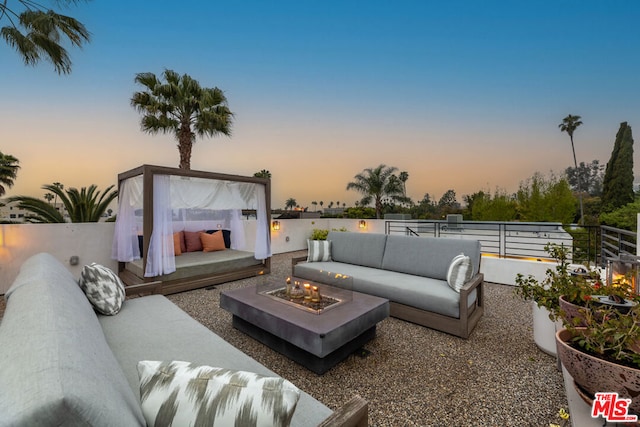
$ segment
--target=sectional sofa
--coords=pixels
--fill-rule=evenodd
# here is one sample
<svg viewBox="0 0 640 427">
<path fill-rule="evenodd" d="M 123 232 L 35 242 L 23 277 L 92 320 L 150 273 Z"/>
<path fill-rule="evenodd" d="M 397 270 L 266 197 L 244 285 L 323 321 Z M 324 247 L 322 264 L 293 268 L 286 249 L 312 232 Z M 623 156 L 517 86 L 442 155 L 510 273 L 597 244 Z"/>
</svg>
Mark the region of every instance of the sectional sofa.
<svg viewBox="0 0 640 427">
<path fill-rule="evenodd" d="M 480 271 L 481 252 L 479 242 L 474 240 L 422 237 L 368 233 L 330 231 L 323 248 L 317 241 L 309 241 L 309 248 L 318 253 L 292 259 L 294 276 L 321 282 L 326 279 L 328 271 L 353 277 L 353 290 L 385 298 L 390 301 L 390 315 L 464 338 L 468 337 L 484 313 L 483 275 Z M 464 273 L 464 278 L 460 277 L 459 260 L 465 257 L 468 265 Z"/>
<path fill-rule="evenodd" d="M 293 402 L 293 413 L 277 419 L 276 425 L 308 426 L 363 426 L 367 424 L 367 402 L 357 396 L 335 412 L 239 350 L 196 321 L 162 295 L 151 295 L 125 299 L 116 315 L 95 314 L 94 307 L 69 271 L 51 255 L 43 253 L 29 258 L 21 267 L 20 273 L 5 296 L 7 304 L 0 324 L 0 425 L 19 426 L 131 426 L 146 425 L 149 410 L 140 402 L 143 393 L 149 403 L 154 392 L 163 391 L 154 385 L 157 380 L 162 384 L 169 378 L 178 378 L 178 372 L 200 369 L 202 365 L 222 369 L 199 371 L 196 384 L 208 384 L 221 378 L 226 379 L 221 386 L 247 394 L 251 398 L 268 396 L 272 399 L 286 395 L 290 404 L 297 394 L 297 402 Z M 178 389 L 170 394 L 182 416 L 207 417 L 213 414 L 202 410 L 185 411 Z M 159 284 L 150 283 L 126 289 L 137 294 L 159 291 Z M 225 395 L 227 407 L 242 403 L 235 396 Z M 157 375 L 147 378 L 142 374 L 151 367 Z M 146 378 L 144 392 L 141 393 L 141 378 Z M 191 425 L 183 420 L 172 425 Z M 194 365 L 184 366 L 178 362 L 188 362 Z M 258 389 L 256 383 L 267 384 Z M 228 420 L 221 425 L 234 424 Z M 164 425 L 156 419 L 155 425 Z M 243 421 L 240 425 L 253 425 Z"/>
</svg>

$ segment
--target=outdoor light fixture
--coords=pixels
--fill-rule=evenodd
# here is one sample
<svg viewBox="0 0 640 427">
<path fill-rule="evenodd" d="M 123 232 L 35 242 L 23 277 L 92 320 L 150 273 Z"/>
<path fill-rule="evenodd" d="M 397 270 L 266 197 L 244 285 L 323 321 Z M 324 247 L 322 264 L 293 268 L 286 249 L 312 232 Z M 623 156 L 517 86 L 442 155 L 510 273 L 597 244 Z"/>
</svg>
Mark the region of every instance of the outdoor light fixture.
<svg viewBox="0 0 640 427">
<path fill-rule="evenodd" d="M 360 220 L 359 223 L 359 228 L 362 229 L 366 228 L 366 221 L 364 220 Z"/>
<path fill-rule="evenodd" d="M 640 272 L 640 257 L 629 254 L 623 253 L 616 258 L 607 258 L 606 271 L 606 276 L 607 284 L 615 284 L 627 286 L 636 291 L 636 294 L 639 290 L 640 280 L 639 281 Z"/>
<path fill-rule="evenodd" d="M 275 230 L 280 230 L 280 222 L 278 221 L 272 221 L 272 229 Z"/>
</svg>

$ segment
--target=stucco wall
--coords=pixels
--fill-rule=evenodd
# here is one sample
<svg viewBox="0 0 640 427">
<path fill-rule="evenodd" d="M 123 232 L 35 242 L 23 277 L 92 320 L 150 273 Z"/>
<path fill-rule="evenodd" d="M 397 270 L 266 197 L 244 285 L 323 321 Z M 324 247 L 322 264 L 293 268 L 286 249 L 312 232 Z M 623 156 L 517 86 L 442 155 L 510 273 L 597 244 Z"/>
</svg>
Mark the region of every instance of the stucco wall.
<svg viewBox="0 0 640 427">
<path fill-rule="evenodd" d="M 117 263 L 111 259 L 111 247 L 114 229 L 114 223 L 83 223 L 73 224 L 0 224 L 0 294 L 4 294 L 18 274 L 20 266 L 24 261 L 33 255 L 42 252 L 51 253 L 77 277 L 79 277 L 82 267 L 92 262 L 97 262 L 115 270 L 117 269 Z M 79 262 L 77 266 L 72 266 L 69 261 L 72 256 L 79 256 Z"/>
<path fill-rule="evenodd" d="M 0 225 L 0 295 L 4 294 L 17 276 L 21 264 L 32 255 L 41 252 L 48 252 L 58 258 L 77 278 L 85 264 L 96 262 L 117 270 L 117 262 L 111 259 L 111 250 L 114 228 L 114 223 L 87 223 L 83 224 L 38 224 Z M 321 219 L 280 219 L 280 230 L 272 230 L 272 252 L 276 254 L 307 249 L 306 241 L 314 228 L 331 230 L 345 228 L 351 232 L 376 233 L 385 233 L 385 220 L 366 220 L 366 227 L 362 230 L 358 225 L 359 220 L 345 219 Z M 483 257 L 481 268 L 486 281 L 514 285 L 516 273 L 531 274 L 541 279 L 550 263 Z M 245 221 L 246 250 L 253 251 L 256 220 Z M 78 266 L 72 266 L 69 261 L 72 256 L 79 256 Z"/>
</svg>

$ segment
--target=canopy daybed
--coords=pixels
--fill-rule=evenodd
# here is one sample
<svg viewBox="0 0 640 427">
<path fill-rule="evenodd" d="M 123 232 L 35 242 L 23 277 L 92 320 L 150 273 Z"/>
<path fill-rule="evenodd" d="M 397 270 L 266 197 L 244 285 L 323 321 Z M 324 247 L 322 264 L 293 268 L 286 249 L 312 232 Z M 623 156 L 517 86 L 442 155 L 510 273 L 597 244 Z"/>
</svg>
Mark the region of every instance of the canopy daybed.
<svg viewBox="0 0 640 427">
<path fill-rule="evenodd" d="M 236 280 L 270 272 L 270 179 L 249 177 L 148 165 L 144 165 L 118 175 L 119 191 L 119 203 L 111 257 L 119 261 L 119 276 L 127 286 L 144 282 L 158 282 L 162 293 L 169 294 Z M 243 210 L 255 211 L 255 219 L 243 220 Z M 217 244 L 208 244 L 213 238 Z"/>
</svg>

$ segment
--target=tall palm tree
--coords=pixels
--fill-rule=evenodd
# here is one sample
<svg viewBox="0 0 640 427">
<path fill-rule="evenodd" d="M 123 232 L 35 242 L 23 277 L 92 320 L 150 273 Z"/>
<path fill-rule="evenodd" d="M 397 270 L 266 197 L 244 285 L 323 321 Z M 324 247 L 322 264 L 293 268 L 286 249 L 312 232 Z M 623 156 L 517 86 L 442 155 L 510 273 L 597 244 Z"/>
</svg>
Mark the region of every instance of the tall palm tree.
<svg viewBox="0 0 640 427">
<path fill-rule="evenodd" d="M 197 136 L 202 137 L 207 136 L 212 137 L 222 134 L 230 136 L 233 114 L 227 106 L 227 100 L 222 90 L 216 87 L 212 88 L 203 88 L 199 83 L 187 74 L 181 76 L 174 71 L 165 69 L 162 76 L 166 82 L 161 81 L 152 73 L 141 73 L 137 74 L 134 81 L 147 89 L 141 92 L 135 92 L 131 100 L 131 104 L 138 112 L 142 113 L 141 126 L 142 130 L 150 134 L 165 133 L 173 133 L 178 141 L 178 148 L 180 156 L 179 169 L 190 169 L 190 163 L 192 148 Z"/>
<path fill-rule="evenodd" d="M 406 197 L 406 181 L 408 180 L 409 176 L 408 172 L 407 171 L 403 171 L 399 173 L 398 177 L 402 183 L 403 189 L 402 187 L 403 195 L 404 196 Z"/>
<path fill-rule="evenodd" d="M 573 139 L 573 135 L 578 126 L 582 125 L 581 116 L 576 115 L 576 117 L 570 114 L 563 119 L 563 121 L 558 126 L 562 132 L 566 132 L 570 137 L 575 169 L 578 170 L 577 160 L 576 156 L 574 143 Z M 579 173 L 577 177 L 578 181 L 578 191 L 580 207 L 580 222 L 581 224 L 584 218 L 584 214 L 582 197 L 580 177 Z"/>
<path fill-rule="evenodd" d="M 71 222 L 75 223 L 86 222 L 98 222 L 107 210 L 109 205 L 117 196 L 117 190 L 111 191 L 114 186 L 110 186 L 101 193 L 98 192 L 96 184 L 87 188 L 83 186 L 80 190 L 73 188 L 64 191 L 56 185 L 46 185 L 41 188 L 48 191 L 59 197 L 65 208 L 69 216 Z M 56 209 L 55 207 L 43 200 L 28 196 L 18 196 L 9 198 L 9 202 L 18 202 L 18 208 L 26 210 L 33 214 L 26 217 L 27 222 L 42 223 L 61 223 L 66 222 L 61 212 Z"/>
<path fill-rule="evenodd" d="M 0 27 L 0 35 L 8 45 L 15 49 L 22 58 L 25 64 L 31 66 L 38 64 L 42 59 L 46 59 L 53 64 L 55 71 L 59 74 L 70 74 L 72 63 L 68 53 L 62 44 L 65 38 L 72 46 L 81 47 L 85 43 L 90 41 L 90 34 L 83 24 L 71 17 L 59 14 L 52 10 L 46 8 L 34 0 L 13 0 L 14 7 L 8 7 L 9 0 L 0 1 L 0 23 L 5 21 L 7 25 Z M 82 0 L 59 0 L 59 3 L 76 4 Z"/>
<path fill-rule="evenodd" d="M 295 199 L 293 198 L 289 198 L 285 203 L 285 209 L 287 209 L 287 208 L 291 210 L 297 206 L 297 203 Z"/>
<path fill-rule="evenodd" d="M 0 150 L 0 197 L 6 194 L 6 189 L 12 187 L 17 176 L 18 169 L 20 168 L 19 164 L 19 160 L 13 156 L 8 154 L 3 154 Z"/>
<path fill-rule="evenodd" d="M 388 167 L 381 163 L 378 167 L 365 169 L 354 177 L 355 181 L 348 183 L 346 190 L 354 189 L 364 195 L 360 202 L 362 206 L 369 204 L 374 201 L 377 219 L 381 218 L 383 200 L 386 196 L 395 199 L 402 196 L 402 187 L 399 180 L 394 174 L 398 169 L 394 167 Z"/>
</svg>

